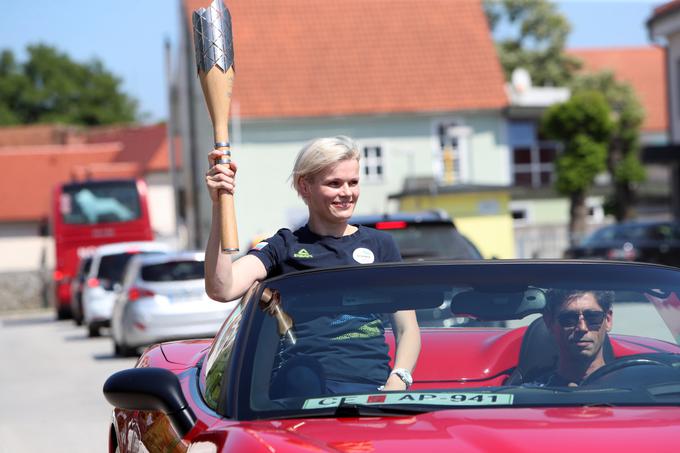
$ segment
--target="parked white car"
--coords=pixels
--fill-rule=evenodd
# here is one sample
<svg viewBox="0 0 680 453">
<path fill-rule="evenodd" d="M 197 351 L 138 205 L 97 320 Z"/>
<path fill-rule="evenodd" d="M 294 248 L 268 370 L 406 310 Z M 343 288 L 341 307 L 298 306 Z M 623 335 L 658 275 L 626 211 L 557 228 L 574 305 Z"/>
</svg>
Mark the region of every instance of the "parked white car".
<svg viewBox="0 0 680 453">
<path fill-rule="evenodd" d="M 109 325 L 115 297 L 115 289 L 120 286 L 124 269 L 129 259 L 137 254 L 156 254 L 168 252 L 172 250 L 170 246 L 163 243 L 151 241 L 140 241 L 136 242 L 129 242 L 113 243 L 100 246 L 93 252 L 92 259 L 82 292 L 83 323 L 87 326 L 89 337 L 99 336 L 101 328 Z"/>
<path fill-rule="evenodd" d="M 222 303 L 210 299 L 205 292 L 204 271 L 204 253 L 199 251 L 191 252 L 184 251 L 155 256 L 149 255 L 135 257 L 128 263 L 123 280 L 122 288 L 117 294 L 113 310 L 111 325 L 111 332 L 115 355 L 128 355 L 136 353 L 138 348 L 158 342 L 179 339 L 213 337 L 237 302 Z"/>
</svg>

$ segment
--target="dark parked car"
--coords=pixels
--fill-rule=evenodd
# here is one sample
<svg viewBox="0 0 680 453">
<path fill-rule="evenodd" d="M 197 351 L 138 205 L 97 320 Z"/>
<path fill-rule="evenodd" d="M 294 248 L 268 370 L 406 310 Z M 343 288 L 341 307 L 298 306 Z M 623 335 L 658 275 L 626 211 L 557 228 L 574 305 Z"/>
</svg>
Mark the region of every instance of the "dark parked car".
<svg viewBox="0 0 680 453">
<path fill-rule="evenodd" d="M 631 221 L 607 226 L 599 229 L 586 238 L 577 246 L 571 247 L 565 251 L 564 258 L 591 258 L 617 260 L 646 262 L 676 266 L 680 266 L 680 224 L 667 221 Z"/>
<path fill-rule="evenodd" d="M 353 216 L 349 222 L 355 225 L 360 224 L 389 232 L 394 238 L 405 261 L 429 259 L 470 259 L 474 260 L 483 259 L 482 255 L 473 243 L 458 231 L 452 219 L 444 213 L 437 211 L 413 212 L 405 212 L 390 214 Z"/>
<path fill-rule="evenodd" d="M 426 211 L 424 212 L 402 212 L 390 214 L 372 215 L 359 215 L 351 217 L 350 224 L 367 226 L 388 232 L 393 236 L 404 261 L 443 260 L 483 260 L 482 255 L 473 243 L 457 230 L 454 222 L 447 214 L 440 211 Z M 458 325 L 503 326 L 503 321 L 483 322 L 468 318 L 454 317 L 449 308 L 450 301 L 444 300 L 441 306 L 431 309 L 416 311 L 420 326 L 437 327 L 448 327 Z"/>
</svg>

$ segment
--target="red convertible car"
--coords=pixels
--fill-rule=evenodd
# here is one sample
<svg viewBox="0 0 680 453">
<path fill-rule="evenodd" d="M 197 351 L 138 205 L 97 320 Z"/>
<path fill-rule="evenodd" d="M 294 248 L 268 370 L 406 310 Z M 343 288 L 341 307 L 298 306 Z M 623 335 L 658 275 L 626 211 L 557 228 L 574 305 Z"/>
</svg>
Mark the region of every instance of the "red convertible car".
<svg viewBox="0 0 680 453">
<path fill-rule="evenodd" d="M 134 368 L 117 372 L 104 383 L 104 396 L 114 406 L 108 451 L 229 452 L 449 452 L 510 451 L 514 452 L 633 451 L 676 452 L 680 446 L 680 269 L 641 263 L 569 261 L 495 261 L 398 263 L 341 267 L 290 274 L 254 284 L 227 319 L 214 339 L 169 342 L 147 348 Z M 428 309 L 448 305 L 456 317 L 505 322 L 503 327 L 421 328 L 421 350 L 409 389 L 401 391 L 382 391 L 373 386 L 374 378 L 389 375 L 395 340 L 390 325 L 390 315 L 399 310 Z M 568 348 L 584 350 L 591 346 L 587 335 L 565 347 L 541 318 L 559 294 L 590 293 L 614 303 L 608 316 L 591 309 L 556 314 L 560 329 L 600 330 L 604 364 L 576 384 L 562 385 L 542 378 L 554 372 Z M 329 385 L 339 377 L 360 385 L 358 391 Z"/>
</svg>

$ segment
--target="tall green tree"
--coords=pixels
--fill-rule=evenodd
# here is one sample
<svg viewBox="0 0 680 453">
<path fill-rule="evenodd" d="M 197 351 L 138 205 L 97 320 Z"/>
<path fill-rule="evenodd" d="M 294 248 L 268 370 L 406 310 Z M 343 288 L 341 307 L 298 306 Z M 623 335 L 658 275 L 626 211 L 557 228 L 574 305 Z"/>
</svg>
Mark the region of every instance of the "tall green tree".
<svg viewBox="0 0 680 453">
<path fill-rule="evenodd" d="M 594 183 L 595 177 L 606 169 L 607 149 L 614 127 L 611 111 L 605 98 L 601 93 L 593 91 L 583 91 L 574 94 L 567 102 L 554 105 L 547 110 L 542 119 L 541 130 L 546 137 L 562 142 L 563 150 L 556 162 L 556 190 L 570 199 L 570 208 L 569 236 L 572 244 L 578 242 L 586 232 L 586 220 L 587 210 L 585 202 L 588 191 Z"/>
<path fill-rule="evenodd" d="M 96 60 L 86 63 L 77 63 L 65 54 L 50 46 L 40 44 L 27 46 L 28 58 L 25 63 L 18 63 L 10 50 L 5 50 L 0 53 L 0 124 L 6 125 L 56 122 L 60 123 L 80 125 L 97 125 L 134 122 L 138 117 L 137 101 L 121 91 L 121 80 L 105 69 L 101 62 Z"/>
<path fill-rule="evenodd" d="M 579 61 L 564 52 L 567 37 L 571 29 L 569 22 L 557 9 L 556 5 L 546 0 L 484 0 L 483 4 L 490 27 L 494 32 L 505 32 L 496 41 L 499 58 L 508 81 L 515 68 L 521 67 L 529 71 L 533 83 L 538 86 L 565 86 L 571 79 L 574 73 L 580 66 Z"/>
<path fill-rule="evenodd" d="M 608 144 L 607 169 L 612 178 L 613 184 L 613 193 L 607 200 L 605 204 L 606 212 L 613 215 L 618 222 L 635 217 L 634 204 L 636 197 L 636 185 L 645 179 L 645 171 L 640 159 L 640 145 L 639 140 L 640 130 L 644 117 L 644 111 L 634 92 L 630 85 L 616 80 L 613 73 L 609 71 L 604 71 L 599 73 L 583 74 L 575 78 L 571 88 L 574 93 L 585 91 L 596 91 L 603 94 L 611 109 L 614 126 L 612 134 Z"/>
</svg>

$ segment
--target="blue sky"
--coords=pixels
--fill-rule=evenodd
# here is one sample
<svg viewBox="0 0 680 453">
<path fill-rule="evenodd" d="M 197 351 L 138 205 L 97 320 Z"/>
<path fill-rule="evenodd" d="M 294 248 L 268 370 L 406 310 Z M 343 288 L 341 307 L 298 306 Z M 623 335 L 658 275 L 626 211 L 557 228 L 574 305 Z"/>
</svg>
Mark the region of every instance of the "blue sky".
<svg viewBox="0 0 680 453">
<path fill-rule="evenodd" d="M 167 101 L 164 53 L 164 41 L 169 38 L 175 52 L 178 38 L 179 18 L 179 0 L 2 0 L 3 6 L 0 16 L 0 49 L 11 49 L 23 62 L 25 45 L 41 42 L 53 45 L 79 62 L 97 58 L 104 62 L 105 67 L 123 80 L 123 90 L 139 100 L 141 111 L 149 113 L 147 121 L 163 120 L 167 115 Z M 572 31 L 568 43 L 570 47 L 635 46 L 651 44 L 644 24 L 654 7 L 665 2 L 648 0 L 570 0 L 556 2 L 571 23 Z"/>
</svg>

